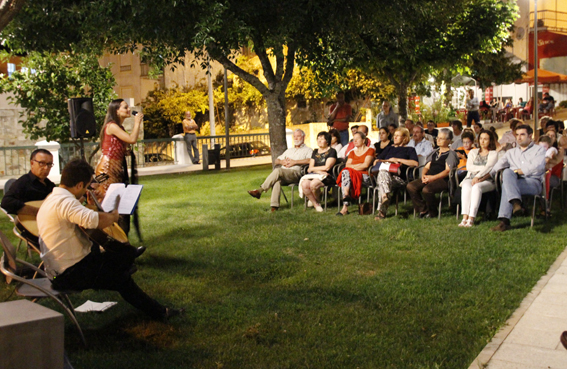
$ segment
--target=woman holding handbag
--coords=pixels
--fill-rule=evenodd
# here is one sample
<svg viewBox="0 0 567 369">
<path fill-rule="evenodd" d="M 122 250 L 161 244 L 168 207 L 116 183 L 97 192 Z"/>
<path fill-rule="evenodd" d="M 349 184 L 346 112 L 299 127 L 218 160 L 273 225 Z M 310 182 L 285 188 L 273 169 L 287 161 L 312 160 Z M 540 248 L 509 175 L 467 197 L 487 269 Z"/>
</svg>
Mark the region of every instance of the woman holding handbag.
<svg viewBox="0 0 567 369">
<path fill-rule="evenodd" d="M 408 147 L 407 145 L 410 140 L 410 132 L 405 128 L 397 128 L 393 136 L 394 143 L 392 146 L 388 146 L 377 158 L 372 169 L 373 174 L 377 173 L 377 183 L 379 194 L 378 205 L 377 209 L 378 213 L 374 220 L 380 220 L 385 219 L 389 203 L 389 194 L 397 187 L 401 186 L 407 181 L 406 174 L 406 167 L 418 167 L 418 157 L 414 147 Z"/>
</svg>

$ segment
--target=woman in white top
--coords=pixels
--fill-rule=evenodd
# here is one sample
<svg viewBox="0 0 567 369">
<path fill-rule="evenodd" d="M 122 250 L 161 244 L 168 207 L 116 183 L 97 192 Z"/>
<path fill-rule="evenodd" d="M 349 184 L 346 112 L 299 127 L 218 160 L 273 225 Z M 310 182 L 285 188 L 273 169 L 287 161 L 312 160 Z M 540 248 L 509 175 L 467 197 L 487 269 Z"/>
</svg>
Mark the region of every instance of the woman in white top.
<svg viewBox="0 0 567 369">
<path fill-rule="evenodd" d="M 459 225 L 461 227 L 472 227 L 480 205 L 482 194 L 494 190 L 495 186 L 494 182 L 489 173 L 498 160 L 498 154 L 496 150 L 496 139 L 494 135 L 491 131 L 483 129 L 479 136 L 479 144 L 480 148 L 471 150 L 468 155 L 466 167 L 467 169 L 467 175 L 460 185 L 462 188 L 462 194 L 461 198 L 463 219 Z"/>
</svg>

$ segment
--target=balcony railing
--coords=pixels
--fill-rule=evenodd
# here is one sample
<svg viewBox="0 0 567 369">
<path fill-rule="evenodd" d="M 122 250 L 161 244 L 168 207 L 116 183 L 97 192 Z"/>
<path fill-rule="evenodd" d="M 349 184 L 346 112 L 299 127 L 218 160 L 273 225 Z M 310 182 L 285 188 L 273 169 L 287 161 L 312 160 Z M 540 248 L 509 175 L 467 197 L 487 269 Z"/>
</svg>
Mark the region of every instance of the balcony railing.
<svg viewBox="0 0 567 369">
<path fill-rule="evenodd" d="M 180 144 L 180 139 L 168 138 L 164 139 L 153 139 L 141 140 L 132 145 L 136 158 L 137 167 L 145 167 L 161 165 L 170 165 L 177 164 L 179 160 L 176 156 L 176 145 Z M 38 147 L 34 146 L 9 146 L 0 148 L 0 177 L 18 177 L 30 171 L 30 155 Z M 258 134 L 230 135 L 230 144 L 237 146 L 245 143 L 258 141 L 270 147 L 269 133 L 262 133 Z M 64 143 L 59 150 L 59 160 L 61 169 L 72 159 L 81 155 L 81 146 L 74 143 Z M 202 145 L 206 144 L 209 148 L 213 148 L 215 143 L 220 144 L 223 149 L 226 145 L 226 136 L 201 136 L 197 138 L 201 161 L 203 153 Z M 90 142 L 84 142 L 85 157 L 93 167 L 98 163 L 101 153 L 98 143 Z M 249 156 L 249 152 L 241 152 L 233 150 L 231 155 L 240 156 Z M 130 165 L 129 157 L 127 165 Z"/>
</svg>

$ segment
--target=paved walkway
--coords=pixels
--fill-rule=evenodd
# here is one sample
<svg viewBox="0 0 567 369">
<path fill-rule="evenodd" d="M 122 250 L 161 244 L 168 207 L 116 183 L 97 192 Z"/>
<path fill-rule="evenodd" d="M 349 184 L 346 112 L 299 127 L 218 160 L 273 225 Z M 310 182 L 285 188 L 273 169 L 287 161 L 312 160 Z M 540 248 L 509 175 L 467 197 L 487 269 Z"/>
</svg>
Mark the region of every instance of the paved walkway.
<svg viewBox="0 0 567 369">
<path fill-rule="evenodd" d="M 533 289 L 525 298 L 503 328 L 494 336 L 492 340 L 477 357 L 469 367 L 469 369 L 562 369 L 567 368 L 567 351 L 562 345 L 559 340 L 561 333 L 567 329 L 567 248 L 551 267 L 546 275 L 541 278 Z"/>
</svg>

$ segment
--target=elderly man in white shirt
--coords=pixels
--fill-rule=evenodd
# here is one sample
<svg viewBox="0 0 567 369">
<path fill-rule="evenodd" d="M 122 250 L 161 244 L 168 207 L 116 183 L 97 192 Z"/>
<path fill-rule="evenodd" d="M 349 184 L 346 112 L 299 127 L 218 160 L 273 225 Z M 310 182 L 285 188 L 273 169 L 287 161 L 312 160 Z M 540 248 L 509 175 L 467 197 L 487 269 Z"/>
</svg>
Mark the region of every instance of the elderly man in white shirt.
<svg viewBox="0 0 567 369">
<path fill-rule="evenodd" d="M 68 163 L 63 170 L 60 187 L 54 189 L 41 206 L 37 216 L 37 222 L 40 240 L 41 255 L 47 273 L 52 279 L 51 283 L 55 289 L 80 291 L 88 289 L 116 290 L 129 303 L 155 319 L 167 319 L 183 311 L 167 308 L 148 296 L 134 281 L 131 276 L 134 259 L 138 256 L 134 248 L 121 246 L 112 251 L 102 252 L 98 245 L 93 245 L 82 229 L 103 229 L 111 225 L 120 218 L 117 209 L 110 213 L 98 212 L 89 209 L 80 203 L 91 183 L 94 170 L 89 164 L 78 158 Z"/>
<path fill-rule="evenodd" d="M 288 149 L 281 155 L 277 158 L 275 164 L 278 165 L 266 179 L 260 188 L 248 191 L 251 196 L 260 199 L 262 193 L 272 189 L 271 202 L 271 212 L 278 211 L 280 204 L 281 184 L 287 184 L 298 183 L 301 176 L 301 165 L 309 164 L 313 150 L 304 144 L 305 134 L 301 129 L 296 129 L 293 134 L 294 147 Z"/>
<path fill-rule="evenodd" d="M 413 135 L 407 146 L 410 147 L 414 147 L 418 156 L 427 157 L 434 150 L 433 146 L 429 140 L 425 139 L 425 132 L 423 127 L 415 125 L 413 129 Z"/>
</svg>

